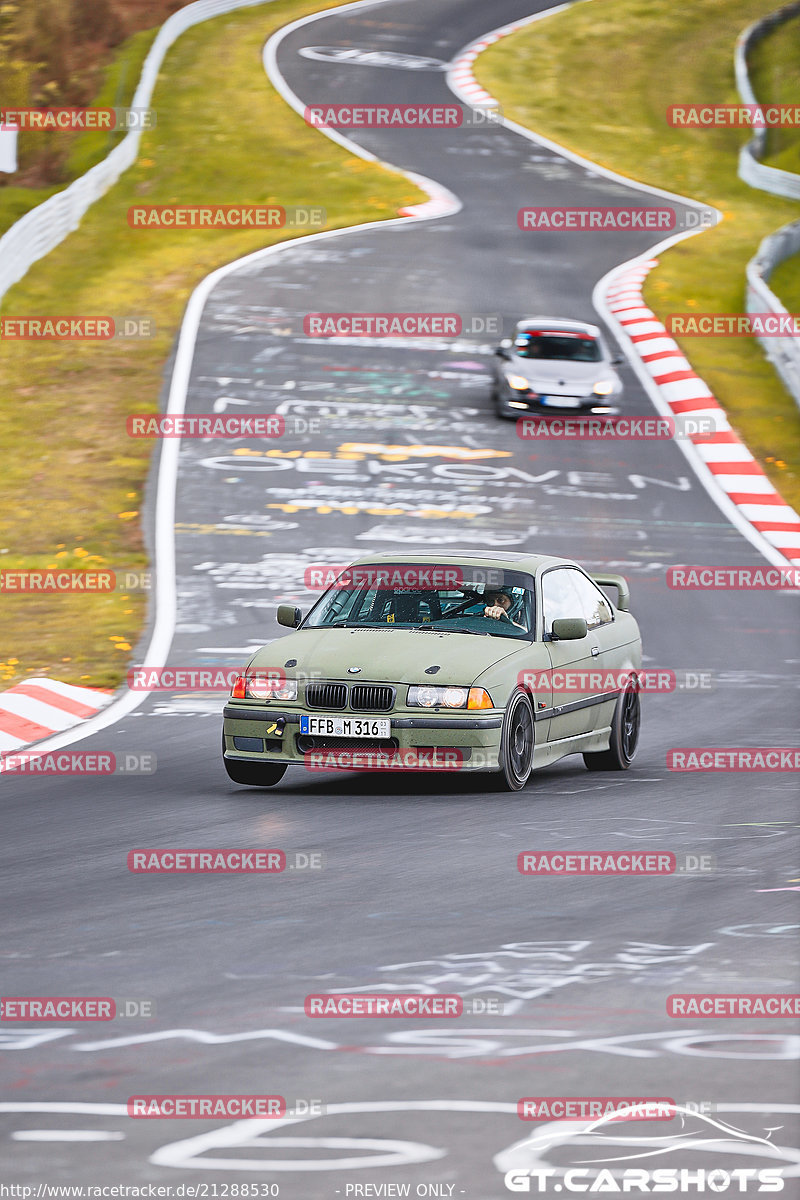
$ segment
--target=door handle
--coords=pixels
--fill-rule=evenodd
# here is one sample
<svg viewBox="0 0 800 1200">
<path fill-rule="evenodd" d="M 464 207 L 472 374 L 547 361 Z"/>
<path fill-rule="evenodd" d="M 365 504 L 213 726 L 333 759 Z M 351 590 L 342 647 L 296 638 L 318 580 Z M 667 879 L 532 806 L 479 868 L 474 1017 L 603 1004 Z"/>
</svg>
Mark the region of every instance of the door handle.
<svg viewBox="0 0 800 1200">
<path fill-rule="evenodd" d="M 591 648 L 591 653 L 593 657 L 597 657 L 600 653 L 600 649 L 597 645 Z"/>
</svg>

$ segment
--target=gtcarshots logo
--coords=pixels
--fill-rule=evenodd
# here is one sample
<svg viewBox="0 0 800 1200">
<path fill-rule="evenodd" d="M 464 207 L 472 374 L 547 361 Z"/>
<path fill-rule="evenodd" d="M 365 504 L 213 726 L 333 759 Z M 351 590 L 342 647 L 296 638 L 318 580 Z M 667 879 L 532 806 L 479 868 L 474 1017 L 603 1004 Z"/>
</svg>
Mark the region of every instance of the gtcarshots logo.
<svg viewBox="0 0 800 1200">
<path fill-rule="evenodd" d="M 760 1192 L 780 1192 L 784 1189 L 783 1171 L 777 1168 L 752 1169 L 746 1168 L 727 1170 L 716 1168 L 709 1170 L 671 1167 L 651 1169 L 628 1168 L 616 1173 L 608 1169 L 573 1168 L 562 1172 L 556 1169 L 508 1170 L 504 1176 L 505 1187 L 511 1192 L 529 1192 L 616 1193 L 638 1193 L 693 1192 L 718 1194 L 730 1190 L 739 1194 L 748 1191 L 751 1183 L 759 1185 L 753 1190 Z"/>
<path fill-rule="evenodd" d="M 323 103 L 307 106 L 304 111 L 304 121 L 313 127 L 320 128 L 334 127 L 345 128 L 382 128 L 443 129 L 484 127 L 493 124 L 502 124 L 503 118 L 499 107 L 471 107 L 455 103 L 443 104 L 418 103 L 388 104 L 338 104 Z"/>
<path fill-rule="evenodd" d="M 303 330 L 306 335 L 312 337 L 431 337 L 502 333 L 502 319 L 499 314 L 477 313 L 470 314 L 419 312 L 317 312 L 306 314 L 303 319 Z"/>
</svg>

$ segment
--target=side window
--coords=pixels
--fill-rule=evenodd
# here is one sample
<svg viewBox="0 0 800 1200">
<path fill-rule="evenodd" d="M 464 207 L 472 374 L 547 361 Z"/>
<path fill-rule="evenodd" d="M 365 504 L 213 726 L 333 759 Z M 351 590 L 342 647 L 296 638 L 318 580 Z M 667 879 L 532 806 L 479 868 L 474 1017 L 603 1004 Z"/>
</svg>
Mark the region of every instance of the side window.
<svg viewBox="0 0 800 1200">
<path fill-rule="evenodd" d="M 586 619 L 589 631 L 614 620 L 611 606 L 605 594 L 590 580 L 580 572 L 572 570 L 573 581 L 581 602 L 580 612 Z"/>
<path fill-rule="evenodd" d="M 542 584 L 544 627 L 545 633 L 551 633 L 553 620 L 565 618 L 574 618 L 584 615 L 584 606 L 573 581 L 578 572 L 567 568 L 557 568 L 547 572 L 543 577 Z"/>
</svg>

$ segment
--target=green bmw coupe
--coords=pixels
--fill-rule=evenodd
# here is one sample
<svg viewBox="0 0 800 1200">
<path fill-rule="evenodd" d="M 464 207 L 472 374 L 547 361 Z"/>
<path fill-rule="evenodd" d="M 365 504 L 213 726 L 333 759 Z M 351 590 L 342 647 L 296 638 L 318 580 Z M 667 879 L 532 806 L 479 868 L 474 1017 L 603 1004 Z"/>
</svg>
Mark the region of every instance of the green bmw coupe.
<svg viewBox="0 0 800 1200">
<path fill-rule="evenodd" d="M 465 770 L 493 772 L 508 790 L 523 789 L 533 769 L 579 752 L 590 770 L 626 770 L 633 760 L 639 737 L 641 641 L 638 625 L 629 611 L 629 589 L 621 575 L 589 575 L 574 561 L 547 556 L 500 553 L 482 555 L 457 551 L 444 555 L 372 555 L 336 573 L 336 578 L 305 617 L 290 604 L 278 607 L 277 622 L 296 631 L 259 649 L 236 680 L 223 714 L 223 760 L 228 776 L 238 784 L 267 787 L 280 781 L 288 765 L 319 769 Z M 604 588 L 615 589 L 615 604 Z"/>
</svg>

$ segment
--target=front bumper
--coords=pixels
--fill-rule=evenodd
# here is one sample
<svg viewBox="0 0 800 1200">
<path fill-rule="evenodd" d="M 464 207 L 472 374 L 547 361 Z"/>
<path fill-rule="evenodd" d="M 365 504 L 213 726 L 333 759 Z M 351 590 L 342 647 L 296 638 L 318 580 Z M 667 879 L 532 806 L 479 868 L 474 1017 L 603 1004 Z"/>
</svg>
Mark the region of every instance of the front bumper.
<svg viewBox="0 0 800 1200">
<path fill-rule="evenodd" d="M 388 718 L 391 722 L 390 739 L 330 738 L 300 734 L 300 716 L 319 716 L 319 711 L 301 707 L 268 707 L 230 702 L 223 709 L 223 737 L 225 757 L 230 760 L 282 763 L 290 765 L 310 765 L 313 755 L 324 751 L 383 752 L 390 753 L 417 750 L 456 750 L 463 770 L 497 770 L 503 715 L 501 710 L 462 715 L 412 714 L 406 711 L 358 714 L 368 719 Z"/>
</svg>

